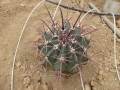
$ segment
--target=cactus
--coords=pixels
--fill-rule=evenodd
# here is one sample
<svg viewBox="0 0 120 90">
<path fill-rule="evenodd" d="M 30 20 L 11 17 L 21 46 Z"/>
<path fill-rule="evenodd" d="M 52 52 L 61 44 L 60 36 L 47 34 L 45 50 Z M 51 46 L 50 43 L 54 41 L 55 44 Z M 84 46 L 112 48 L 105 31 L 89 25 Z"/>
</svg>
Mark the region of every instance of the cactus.
<svg viewBox="0 0 120 90">
<path fill-rule="evenodd" d="M 75 73 L 79 71 L 80 68 L 78 66 L 83 63 L 87 62 L 89 59 L 88 55 L 87 54 L 87 49 L 89 48 L 90 40 L 89 40 L 83 35 L 84 31 L 80 26 L 76 26 L 76 24 L 80 17 L 81 13 L 80 14 L 75 22 L 73 26 L 70 24 L 68 20 L 64 20 L 63 17 L 62 10 L 60 9 L 62 24 L 61 28 L 58 24 L 55 24 L 49 11 L 47 7 L 45 6 L 51 19 L 52 23 L 51 27 L 48 26 L 44 20 L 40 19 L 44 24 L 48 27 L 49 31 L 44 31 L 41 37 L 42 37 L 43 41 L 45 42 L 39 45 L 38 46 L 38 50 L 44 57 L 45 58 L 41 61 L 41 65 L 45 67 L 47 67 L 47 65 L 49 65 L 54 68 L 55 71 L 60 72 L 60 77 L 61 75 L 61 73 L 67 72 L 71 73 Z"/>
<path fill-rule="evenodd" d="M 49 66 L 50 66 L 55 70 L 56 74 L 56 80 L 58 84 L 58 81 L 61 85 L 61 79 L 62 75 L 69 74 L 71 74 L 72 75 L 77 73 L 82 75 L 84 77 L 81 71 L 80 66 L 87 63 L 88 61 L 92 61 L 100 65 L 100 64 L 93 59 L 92 58 L 96 53 L 91 56 L 88 55 L 88 50 L 89 52 L 90 45 L 92 42 L 91 38 L 87 38 L 86 36 L 96 31 L 100 30 L 101 29 L 97 29 L 86 31 L 89 29 L 88 27 L 84 29 L 83 28 L 82 24 L 75 25 L 78 23 L 78 22 L 82 14 L 82 12 L 81 11 L 77 18 L 73 24 L 70 24 L 70 19 L 66 19 L 66 21 L 63 17 L 63 14 L 61 8 L 58 9 L 60 9 L 61 19 L 61 26 L 58 21 L 56 24 L 55 22 L 52 17 L 52 16 L 49 11 L 46 5 L 45 4 L 46 9 L 51 20 L 49 25 L 42 19 L 37 19 L 44 23 L 44 26 L 45 24 L 47 28 L 47 32 L 43 26 L 42 34 L 41 31 L 39 32 L 41 37 L 42 41 L 39 41 L 40 39 L 37 41 L 31 41 L 35 43 L 36 43 L 37 47 L 38 53 L 42 54 L 43 58 L 42 59 L 29 73 L 30 74 L 37 70 L 40 67 L 44 69 L 45 69 Z M 85 8 L 84 6 L 83 10 Z"/>
<path fill-rule="evenodd" d="M 82 12 L 81 12 L 73 24 L 70 24 L 70 19 L 66 19 L 66 21 L 63 17 L 63 14 L 61 9 L 60 7 L 61 19 L 62 22 L 61 27 L 58 21 L 56 24 L 46 5 L 45 4 L 46 9 L 51 20 L 50 22 L 50 26 L 42 19 L 37 19 L 44 23 L 48 29 L 47 32 L 43 26 L 42 35 L 40 30 L 40 33 L 39 31 L 42 41 L 39 41 L 40 39 L 37 41 L 33 41 L 37 46 L 38 53 L 42 54 L 43 57 L 41 61 L 31 70 L 29 74 L 33 73 L 37 69 L 40 67 L 46 69 L 47 66 L 51 66 L 56 72 L 56 81 L 60 83 L 61 83 L 61 79 L 62 75 L 68 74 L 68 73 L 72 74 L 72 75 L 77 73 L 82 75 L 84 79 L 84 77 L 81 71 L 80 66 L 88 62 L 89 61 L 91 61 L 97 64 L 98 65 L 103 66 L 95 60 L 93 59 L 92 59 L 95 55 L 99 55 L 105 57 L 107 56 L 99 52 L 93 53 L 95 52 L 90 51 L 90 43 L 91 44 L 97 40 L 92 39 L 92 37 L 88 38 L 87 39 L 87 35 L 89 35 L 101 29 L 101 28 L 94 29 L 94 30 L 89 27 L 83 29 L 83 25 L 79 23 L 80 24 L 76 25 L 78 22 L 82 14 Z M 84 10 L 85 7 L 84 6 L 82 10 Z M 34 27 L 36 30 L 36 27 L 35 26 L 31 26 Z M 89 19 L 91 18 L 87 18 L 87 20 Z M 91 56 L 90 54 L 91 52 L 92 54 Z M 68 13 L 67 14 L 68 16 Z M 37 29 L 38 31 L 38 28 Z M 89 52 L 89 55 L 88 54 Z"/>
</svg>

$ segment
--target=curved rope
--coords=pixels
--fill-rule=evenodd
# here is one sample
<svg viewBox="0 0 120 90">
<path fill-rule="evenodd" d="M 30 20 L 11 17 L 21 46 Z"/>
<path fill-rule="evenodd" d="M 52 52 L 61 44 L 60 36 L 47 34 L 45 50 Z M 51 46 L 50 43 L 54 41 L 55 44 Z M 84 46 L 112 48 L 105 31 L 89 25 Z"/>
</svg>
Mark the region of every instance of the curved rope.
<svg viewBox="0 0 120 90">
<path fill-rule="evenodd" d="M 33 9 L 29 15 L 24 25 L 22 30 L 17 44 L 16 49 L 14 56 L 12 68 L 11 82 L 11 90 L 14 90 L 13 86 L 14 88 L 14 67 L 15 63 L 18 50 L 19 45 L 24 31 L 27 23 L 30 17 L 35 10 L 41 3 L 45 1 L 46 0 L 43 0 L 39 2 Z"/>
<path fill-rule="evenodd" d="M 116 71 L 119 82 L 120 82 L 120 77 L 117 65 L 116 52 L 116 26 L 115 15 L 111 12 L 113 16 L 114 22 L 114 60 Z"/>
</svg>

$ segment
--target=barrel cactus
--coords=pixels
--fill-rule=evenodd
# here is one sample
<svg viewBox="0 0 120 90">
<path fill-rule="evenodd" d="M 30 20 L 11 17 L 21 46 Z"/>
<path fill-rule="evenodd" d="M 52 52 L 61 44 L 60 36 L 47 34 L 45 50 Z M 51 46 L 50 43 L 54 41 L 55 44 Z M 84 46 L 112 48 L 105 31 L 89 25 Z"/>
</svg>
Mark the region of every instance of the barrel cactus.
<svg viewBox="0 0 120 90">
<path fill-rule="evenodd" d="M 79 65 L 85 63 L 89 60 L 87 53 L 87 49 L 89 48 L 90 40 L 85 37 L 83 33 L 84 33 L 84 31 L 80 26 L 76 26 L 76 24 L 80 17 L 81 13 L 80 14 L 74 24 L 75 25 L 71 25 L 68 20 L 64 20 L 63 17 L 62 10 L 60 9 L 62 24 L 61 28 L 58 24 L 55 24 L 49 11 L 47 7 L 45 6 L 51 19 L 52 25 L 49 27 L 44 20 L 40 19 L 48 28 L 50 30 L 46 31 L 44 30 L 43 34 L 41 36 L 44 42 L 39 45 L 38 46 L 38 52 L 42 54 L 44 57 L 44 58 L 40 63 L 43 67 L 47 67 L 49 65 L 54 68 L 55 71 L 60 72 L 59 76 L 60 75 L 61 77 L 61 73 L 67 72 L 72 73 L 80 72 L 80 70 Z"/>
<path fill-rule="evenodd" d="M 62 23 L 61 26 L 53 20 L 52 16 L 49 11 L 47 7 L 45 6 L 50 17 L 51 21 L 51 25 L 50 26 L 42 19 L 38 19 L 45 24 L 48 29 L 47 31 L 44 29 L 41 35 L 42 40 L 40 44 L 37 44 L 37 47 L 38 53 L 42 54 L 43 58 L 44 56 L 43 60 L 40 61 L 38 65 L 35 66 L 33 70 L 30 71 L 34 72 L 38 67 L 46 68 L 47 66 L 51 66 L 56 72 L 57 79 L 60 79 L 60 83 L 61 82 L 61 78 L 63 73 L 70 73 L 72 74 L 79 73 L 80 75 L 81 71 L 79 66 L 88 62 L 89 59 L 90 61 L 90 57 L 87 54 L 87 52 L 90 47 L 90 39 L 88 39 L 87 40 L 86 35 L 92 32 L 89 32 L 85 33 L 85 29 L 83 29 L 79 24 L 78 26 L 76 25 L 82 13 L 82 12 L 80 13 L 75 22 L 72 26 L 69 21 L 70 20 L 64 20 L 63 18 L 63 14 L 61 9 L 60 7 L 61 19 Z"/>
</svg>

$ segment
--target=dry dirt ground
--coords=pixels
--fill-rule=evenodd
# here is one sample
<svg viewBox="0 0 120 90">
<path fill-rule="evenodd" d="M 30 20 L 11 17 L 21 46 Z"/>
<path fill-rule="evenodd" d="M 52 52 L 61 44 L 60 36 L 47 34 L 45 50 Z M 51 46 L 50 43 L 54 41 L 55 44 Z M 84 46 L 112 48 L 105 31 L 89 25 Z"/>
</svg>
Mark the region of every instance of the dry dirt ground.
<svg viewBox="0 0 120 90">
<path fill-rule="evenodd" d="M 56 87 L 56 90 L 82 90 L 79 75 L 76 75 L 72 77 L 67 77 L 65 76 L 63 77 L 62 86 L 59 86 L 55 85 L 54 80 L 55 79 L 52 75 L 53 71 L 51 68 L 47 70 L 47 72 L 41 69 L 36 69 L 38 70 L 30 75 L 32 76 L 28 76 L 28 72 L 30 72 L 34 66 L 38 63 L 40 58 L 37 56 L 37 52 L 33 43 L 27 43 L 24 41 L 31 40 L 35 40 L 41 37 L 37 33 L 35 28 L 34 28 L 29 25 L 27 25 L 23 34 L 20 44 L 15 64 L 14 79 L 14 90 L 52 90 Z M 19 37 L 20 34 L 25 21 L 33 8 L 40 0 L 0 0 L 0 90 L 10 90 L 11 74 L 12 65 L 13 61 L 14 54 Z M 97 64 L 97 63 L 90 61 L 87 65 L 81 66 L 81 69 L 84 76 L 84 83 L 86 80 L 85 86 L 86 90 L 120 90 L 120 84 L 117 77 L 115 69 L 113 53 L 113 34 L 111 30 L 107 27 L 99 17 L 98 15 L 93 15 L 88 24 L 95 29 L 100 27 L 98 26 L 102 26 L 102 29 L 97 32 L 94 33 L 93 40 L 97 39 L 96 40 L 92 45 L 91 43 L 91 49 L 95 52 L 101 52 L 105 55 L 109 56 L 109 58 L 106 58 L 98 55 L 93 57 L 96 61 L 103 65 L 103 66 Z M 41 29 L 43 28 L 43 24 L 38 20 L 36 19 L 40 18 L 44 19 L 49 20 L 49 18 L 46 10 L 43 4 L 36 9 L 36 10 L 31 17 L 29 21 L 29 24 L 31 24 Z M 91 1 L 101 10 L 105 1 L 106 0 L 83 0 L 84 2 L 80 3 L 79 0 L 72 0 L 73 3 L 69 4 L 79 8 L 86 2 Z M 117 37 L 117 63 L 119 71 L 120 71 L 120 41 Z M 79 13 L 74 11 L 70 11 L 69 13 L 69 17 L 72 16 L 71 23 L 73 23 L 76 17 Z M 52 14 L 52 16 L 56 6 L 52 5 L 53 4 L 46 3 L 49 9 Z M 67 5 L 67 0 L 63 0 L 65 1 L 61 2 Z M 55 20 L 59 20 L 59 17 L 57 17 L 56 16 Z M 65 16 L 66 12 L 63 8 L 63 10 Z M 59 16 L 59 12 L 56 14 Z M 90 16 L 89 14 L 86 18 Z"/>
</svg>

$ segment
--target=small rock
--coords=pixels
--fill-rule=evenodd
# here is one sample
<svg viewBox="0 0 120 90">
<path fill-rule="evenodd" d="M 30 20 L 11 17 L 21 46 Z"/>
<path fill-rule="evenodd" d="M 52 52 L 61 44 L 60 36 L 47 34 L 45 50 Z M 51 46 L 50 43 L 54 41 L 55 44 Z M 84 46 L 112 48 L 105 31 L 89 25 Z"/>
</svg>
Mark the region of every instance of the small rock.
<svg viewBox="0 0 120 90">
<path fill-rule="evenodd" d="M 97 90 L 97 88 L 96 87 L 92 87 L 92 90 Z"/>
<path fill-rule="evenodd" d="M 103 79 L 101 75 L 97 75 L 97 77 L 95 77 L 99 80 L 102 80 Z"/>
<path fill-rule="evenodd" d="M 104 60 L 100 58 L 99 57 L 99 61 L 102 62 Z M 102 50 L 101 49 L 101 51 L 102 51 Z"/>
<path fill-rule="evenodd" d="M 40 85 L 42 86 L 44 90 L 48 90 L 48 86 L 45 84 Z"/>
<path fill-rule="evenodd" d="M 41 72 L 40 71 L 36 71 L 36 76 L 40 75 Z"/>
<path fill-rule="evenodd" d="M 105 67 L 105 71 L 109 71 L 109 68 L 107 67 Z"/>
<path fill-rule="evenodd" d="M 16 65 L 18 69 L 21 65 L 21 64 L 19 61 Z"/>
<path fill-rule="evenodd" d="M 117 20 L 116 23 L 119 28 L 120 28 L 120 20 Z"/>
<path fill-rule="evenodd" d="M 21 3 L 23 4 L 20 4 L 21 7 L 25 7 L 25 4 Z"/>
<path fill-rule="evenodd" d="M 118 38 L 115 40 L 120 43 L 120 39 Z"/>
<path fill-rule="evenodd" d="M 101 52 L 105 52 L 105 50 L 103 49 L 101 49 Z"/>
<path fill-rule="evenodd" d="M 85 90 L 91 90 L 89 85 L 85 85 Z"/>
<path fill-rule="evenodd" d="M 93 81 L 97 79 L 94 77 L 91 78 L 92 82 Z"/>
<path fill-rule="evenodd" d="M 48 86 L 45 84 L 43 84 L 39 86 L 37 90 L 48 90 Z"/>
<path fill-rule="evenodd" d="M 43 73 L 42 79 L 42 83 L 45 84 L 46 84 L 47 80 L 46 81 L 47 76 L 46 72 L 44 75 Z"/>
<path fill-rule="evenodd" d="M 102 69 L 104 68 L 100 65 L 98 66 L 101 71 Z"/>
<path fill-rule="evenodd" d="M 24 87 L 28 87 L 30 85 L 31 81 L 30 77 L 25 77 L 23 81 L 23 84 L 26 86 Z"/>
<path fill-rule="evenodd" d="M 41 83 L 42 81 L 42 75 L 44 74 L 39 71 L 36 71 L 36 77 L 37 81 Z"/>
<path fill-rule="evenodd" d="M 112 73 L 116 73 L 116 71 L 117 70 L 114 69 L 110 70 Z"/>
<path fill-rule="evenodd" d="M 30 69 L 31 69 L 35 66 L 32 65 L 30 65 Z"/>
<path fill-rule="evenodd" d="M 34 90 L 34 86 L 33 85 L 29 85 L 31 86 L 28 86 L 27 90 Z"/>
<path fill-rule="evenodd" d="M 105 22 L 104 24 L 103 22 L 102 26 L 106 26 Z"/>
<path fill-rule="evenodd" d="M 103 71 L 101 70 L 99 70 L 98 73 L 99 75 L 103 75 Z"/>
<path fill-rule="evenodd" d="M 91 26 L 94 30 L 95 29 L 97 28 L 93 25 L 90 25 L 90 28 Z"/>
<path fill-rule="evenodd" d="M 83 7 L 85 2 L 83 1 L 85 0 L 80 0 L 80 7 L 82 8 Z"/>
<path fill-rule="evenodd" d="M 27 70 L 26 69 L 26 67 L 24 66 L 19 67 L 24 70 L 23 71 Z"/>
<path fill-rule="evenodd" d="M 37 90 L 42 90 L 38 87 L 40 86 L 40 83 L 38 83 L 35 85 L 36 89 Z"/>
<path fill-rule="evenodd" d="M 99 84 L 103 85 L 104 83 L 104 81 L 102 80 L 98 82 L 100 83 Z"/>
<path fill-rule="evenodd" d="M 96 84 L 96 82 L 92 81 L 91 82 L 91 86 L 95 86 Z"/>
<path fill-rule="evenodd" d="M 42 78 L 41 75 L 37 75 L 39 76 L 36 76 L 37 81 L 41 83 L 42 82 Z"/>
<path fill-rule="evenodd" d="M 29 76 L 27 75 L 29 74 L 25 74 L 25 73 L 20 76 L 25 77 Z"/>
</svg>

